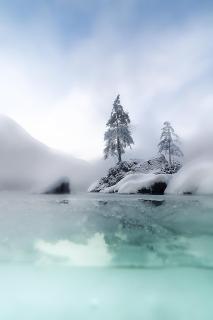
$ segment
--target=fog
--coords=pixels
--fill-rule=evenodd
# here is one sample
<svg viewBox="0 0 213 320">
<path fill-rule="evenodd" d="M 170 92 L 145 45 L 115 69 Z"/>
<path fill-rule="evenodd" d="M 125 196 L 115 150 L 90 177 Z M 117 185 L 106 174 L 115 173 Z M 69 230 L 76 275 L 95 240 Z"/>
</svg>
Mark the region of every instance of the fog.
<svg viewBox="0 0 213 320">
<path fill-rule="evenodd" d="M 69 179 L 71 184 L 71 190 L 74 191 L 86 189 L 93 178 L 98 174 L 98 170 L 94 171 L 90 164 L 85 161 L 81 160 L 69 155 L 50 148 L 42 143 L 36 140 L 13 120 L 5 116 L 0 115 L 0 151 L 1 155 L 0 160 L 0 190 L 15 190 L 13 189 L 27 190 L 33 192 L 43 192 L 54 184 L 65 177 Z"/>
<path fill-rule="evenodd" d="M 212 57 L 212 45 L 213 26 L 210 3 L 206 1 L 201 8 L 198 1 L 173 4 L 167 2 L 153 1 L 148 5 L 141 1 L 112 1 L 100 3 L 96 1 L 89 3 L 68 0 L 34 4 L 21 0 L 22 7 L 18 7 L 15 1 L 15 13 L 10 2 L 1 5 L 0 52 L 0 65 L 1 69 L 0 80 L 1 91 L 0 98 L 1 112 L 14 119 L 35 138 L 55 150 L 92 162 L 102 158 L 102 151 L 104 146 L 103 137 L 106 122 L 110 114 L 113 101 L 117 93 L 121 93 L 121 102 L 130 115 L 132 132 L 135 143 L 134 148 L 127 152 L 126 158 L 149 158 L 156 154 L 162 123 L 166 120 L 170 121 L 181 138 L 186 162 L 197 159 L 212 159 L 213 110 L 212 75 L 213 62 Z M 96 162 L 100 171 L 112 163 Z M 5 135 L 2 143 L 8 143 Z"/>
</svg>

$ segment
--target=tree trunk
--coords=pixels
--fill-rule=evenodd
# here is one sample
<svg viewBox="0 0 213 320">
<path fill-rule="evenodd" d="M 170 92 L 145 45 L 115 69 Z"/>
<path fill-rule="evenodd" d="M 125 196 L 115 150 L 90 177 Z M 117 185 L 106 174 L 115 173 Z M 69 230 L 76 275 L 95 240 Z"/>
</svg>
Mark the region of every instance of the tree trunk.
<svg viewBox="0 0 213 320">
<path fill-rule="evenodd" d="M 116 121 L 117 130 L 116 128 L 117 132 L 117 147 L 118 159 L 118 163 L 120 163 L 122 161 L 121 154 L 120 140 L 118 134 L 118 127 L 119 129 L 118 118 Z"/>
<path fill-rule="evenodd" d="M 122 160 L 121 155 L 120 140 L 117 136 L 117 146 L 118 158 L 118 162 L 119 164 Z"/>
<path fill-rule="evenodd" d="M 171 155 L 170 142 L 169 140 L 169 164 L 171 169 L 172 164 Z"/>
</svg>

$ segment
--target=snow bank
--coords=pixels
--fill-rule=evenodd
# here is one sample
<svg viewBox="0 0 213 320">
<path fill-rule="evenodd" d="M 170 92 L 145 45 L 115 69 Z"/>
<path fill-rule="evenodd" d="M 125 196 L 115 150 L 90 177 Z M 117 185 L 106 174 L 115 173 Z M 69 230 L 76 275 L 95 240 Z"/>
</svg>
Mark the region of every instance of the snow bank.
<svg viewBox="0 0 213 320">
<path fill-rule="evenodd" d="M 115 185 L 111 187 L 105 189 L 100 192 L 107 193 L 112 193 L 114 192 L 131 194 L 129 193 L 155 193 L 154 189 L 156 185 L 160 185 L 164 186 L 164 190 L 165 189 L 171 176 L 164 174 L 144 174 L 138 173 L 136 174 L 129 174 Z M 164 191 L 163 189 L 162 194 Z"/>
<path fill-rule="evenodd" d="M 93 192 L 93 189 L 94 191 L 97 187 L 98 189 L 99 184 L 99 180 L 96 181 L 89 186 L 88 191 L 89 192 Z"/>
<path fill-rule="evenodd" d="M 174 175 L 169 184 L 166 190 L 166 193 L 177 194 L 213 194 L 213 163 L 209 161 L 203 161 L 201 162 L 194 162 L 187 165 L 182 168 L 179 172 Z"/>
</svg>

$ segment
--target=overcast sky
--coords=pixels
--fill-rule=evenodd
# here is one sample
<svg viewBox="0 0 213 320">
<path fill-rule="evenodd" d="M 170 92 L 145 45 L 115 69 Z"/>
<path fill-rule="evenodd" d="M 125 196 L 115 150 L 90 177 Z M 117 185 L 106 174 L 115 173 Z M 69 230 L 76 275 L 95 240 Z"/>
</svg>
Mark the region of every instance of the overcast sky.
<svg viewBox="0 0 213 320">
<path fill-rule="evenodd" d="M 162 123 L 166 120 L 170 121 L 182 139 L 184 148 L 190 145 L 191 154 L 196 153 L 201 147 L 204 154 L 208 148 L 213 151 L 213 59 L 213 2 L 202 0 L 181 0 L 177 1 L 165 0 L 0 0 L 0 112 L 13 118 L 37 139 L 50 146 L 85 159 L 92 159 L 102 156 L 104 129 L 111 111 L 113 101 L 117 93 L 121 93 L 121 101 L 125 109 L 129 111 L 135 145 L 133 154 L 144 158 L 157 151 L 156 146 L 158 142 Z"/>
</svg>

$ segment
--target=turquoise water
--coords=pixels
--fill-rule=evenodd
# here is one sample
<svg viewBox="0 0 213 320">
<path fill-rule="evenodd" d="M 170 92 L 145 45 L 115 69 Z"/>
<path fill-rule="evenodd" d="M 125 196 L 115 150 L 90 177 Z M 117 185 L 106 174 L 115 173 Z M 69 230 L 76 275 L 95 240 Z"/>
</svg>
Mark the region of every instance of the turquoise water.
<svg viewBox="0 0 213 320">
<path fill-rule="evenodd" d="M 127 319 L 164 320 L 179 319 L 212 320 L 213 308 L 212 302 L 213 288 L 213 198 L 209 197 L 179 196 L 181 197 L 165 196 L 161 197 L 88 194 L 80 194 L 68 196 L 52 196 L 0 193 L 0 319 L 28 320 L 105 319 L 123 320 Z"/>
</svg>

